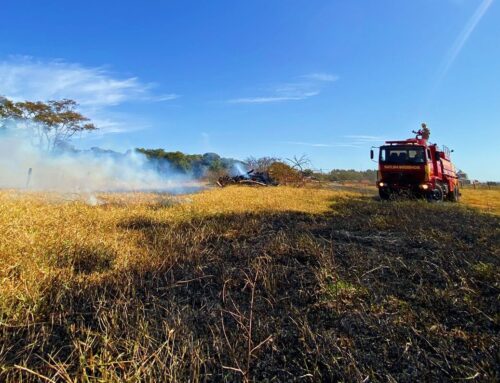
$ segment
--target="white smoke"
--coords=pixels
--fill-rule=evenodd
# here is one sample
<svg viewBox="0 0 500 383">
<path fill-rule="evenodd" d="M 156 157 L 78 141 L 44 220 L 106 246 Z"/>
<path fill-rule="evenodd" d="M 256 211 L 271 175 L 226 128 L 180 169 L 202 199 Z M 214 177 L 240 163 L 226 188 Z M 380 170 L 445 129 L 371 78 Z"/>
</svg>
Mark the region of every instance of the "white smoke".
<svg viewBox="0 0 500 383">
<path fill-rule="evenodd" d="M 64 151 L 57 153 L 49 153 L 35 146 L 27 138 L 6 132 L 0 134 L 0 188 L 37 190 L 82 193 L 89 193 L 103 191 L 160 191 L 178 193 L 194 191 L 198 185 L 189 176 L 172 171 L 166 170 L 160 174 L 144 155 L 135 151 L 129 151 L 125 154 L 101 151 Z"/>
<path fill-rule="evenodd" d="M 244 164 L 243 164 L 239 162 L 235 162 L 232 169 L 231 174 L 237 176 L 241 176 L 248 177 L 248 171 L 249 170 L 245 169 Z"/>
</svg>

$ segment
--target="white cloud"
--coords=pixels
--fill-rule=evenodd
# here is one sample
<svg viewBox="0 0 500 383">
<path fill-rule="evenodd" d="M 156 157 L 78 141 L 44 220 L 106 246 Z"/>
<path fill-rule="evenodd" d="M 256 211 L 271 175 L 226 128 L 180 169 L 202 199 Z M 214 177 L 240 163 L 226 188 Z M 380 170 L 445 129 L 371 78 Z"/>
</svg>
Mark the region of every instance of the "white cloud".
<svg viewBox="0 0 500 383">
<path fill-rule="evenodd" d="M 75 99 L 80 105 L 101 106 L 110 106 L 133 100 L 171 100 L 179 96 L 173 94 L 155 96 L 150 90 L 155 86 L 150 83 L 143 83 L 137 77 L 117 78 L 101 67 L 86 67 L 80 64 L 67 62 L 59 60 L 42 61 L 27 57 L 12 57 L 8 60 L 0 61 L 0 87 L 2 94 L 9 98 L 16 99 L 43 100 L 67 98 Z"/>
<path fill-rule="evenodd" d="M 180 97 L 181 96 L 173 93 L 171 94 L 167 94 L 158 96 L 151 98 L 151 100 L 156 101 L 170 101 L 176 99 Z"/>
<path fill-rule="evenodd" d="M 103 118 L 98 117 L 92 119 L 93 123 L 99 128 L 98 130 L 93 132 L 92 135 L 97 137 L 95 138 L 101 137 L 105 134 L 115 133 L 116 134 L 137 131 L 144 130 L 150 126 L 139 121 L 133 122 L 129 121 L 124 118 L 123 120 L 119 119 Z"/>
<path fill-rule="evenodd" d="M 242 98 L 232 99 L 227 102 L 234 103 L 238 104 L 245 103 L 255 104 L 260 103 L 268 103 L 288 101 L 301 100 L 317 95 L 320 92 L 305 92 L 301 93 L 297 93 L 296 95 L 281 96 L 267 97 L 254 97 Z"/>
<path fill-rule="evenodd" d="M 275 103 L 289 101 L 295 101 L 304 100 L 319 95 L 324 87 L 326 83 L 335 81 L 339 78 L 333 75 L 322 73 L 314 73 L 311 74 L 300 76 L 300 81 L 294 82 L 283 83 L 273 87 L 266 92 L 269 94 L 249 97 L 243 97 L 227 100 L 228 103 L 237 104 L 254 104 Z"/>
<path fill-rule="evenodd" d="M 378 142 L 382 142 L 386 140 L 385 139 L 381 137 L 377 136 L 367 135 L 346 135 L 345 138 L 353 139 L 355 142 L 360 143 Z"/>
<path fill-rule="evenodd" d="M 302 78 L 313 80 L 327 82 L 331 82 L 336 81 L 340 78 L 338 76 L 326 73 L 310 73 L 312 74 L 303 75 Z"/>
<path fill-rule="evenodd" d="M 122 116 L 122 120 L 109 120 L 110 113 L 109 108 L 129 101 L 143 101 L 150 102 L 167 101 L 179 98 L 176 93 L 157 95 L 152 92 L 155 84 L 142 82 L 136 77 L 118 77 L 101 67 L 87 67 L 77 63 L 70 63 L 60 60 L 37 60 L 31 57 L 22 57 L 14 56 L 0 62 L 0 95 L 15 100 L 24 100 L 43 101 L 66 98 L 73 99 L 80 104 L 82 112 L 93 120 L 100 129 L 100 134 L 109 133 L 116 133 L 134 130 L 126 121 L 127 116 Z"/>
</svg>

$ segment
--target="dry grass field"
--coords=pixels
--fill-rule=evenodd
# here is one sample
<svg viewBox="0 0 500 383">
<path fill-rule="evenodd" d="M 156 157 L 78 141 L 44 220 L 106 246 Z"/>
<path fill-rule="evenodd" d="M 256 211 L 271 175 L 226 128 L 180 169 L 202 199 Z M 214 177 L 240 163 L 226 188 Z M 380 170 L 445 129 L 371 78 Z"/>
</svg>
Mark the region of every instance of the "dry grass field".
<svg viewBox="0 0 500 383">
<path fill-rule="evenodd" d="M 461 189 L 461 200 L 464 204 L 480 209 L 480 210 L 498 215 L 500 215 L 500 187 L 493 187 L 489 188 L 485 187 L 479 187 L 475 189 L 469 186 Z"/>
<path fill-rule="evenodd" d="M 420 201 L 379 202 L 370 194 L 351 191 L 286 187 L 254 188 L 236 186 L 177 197 L 155 194 L 64 195 L 0 191 L 0 382 L 34 382 L 283 381 L 498 381 L 499 320 L 499 190 L 463 190 L 463 204 L 430 204 Z"/>
</svg>

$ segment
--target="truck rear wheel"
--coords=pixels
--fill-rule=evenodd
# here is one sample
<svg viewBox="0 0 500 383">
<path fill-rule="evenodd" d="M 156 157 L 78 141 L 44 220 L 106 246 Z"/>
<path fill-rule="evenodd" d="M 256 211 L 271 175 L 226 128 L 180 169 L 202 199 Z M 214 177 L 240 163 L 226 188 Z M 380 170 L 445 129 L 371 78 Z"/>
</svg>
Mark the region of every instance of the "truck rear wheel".
<svg viewBox="0 0 500 383">
<path fill-rule="evenodd" d="M 453 191 L 449 193 L 449 200 L 452 202 L 459 202 L 460 198 L 460 192 L 458 186 L 456 186 Z"/>
</svg>

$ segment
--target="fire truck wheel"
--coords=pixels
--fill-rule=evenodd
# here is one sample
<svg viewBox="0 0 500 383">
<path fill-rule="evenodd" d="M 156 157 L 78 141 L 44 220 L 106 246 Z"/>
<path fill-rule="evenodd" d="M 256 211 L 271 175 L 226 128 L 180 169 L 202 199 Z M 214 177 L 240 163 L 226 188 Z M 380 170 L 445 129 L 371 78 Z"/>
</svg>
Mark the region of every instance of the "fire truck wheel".
<svg viewBox="0 0 500 383">
<path fill-rule="evenodd" d="M 436 184 L 435 188 L 429 193 L 428 198 L 429 202 L 437 203 L 442 202 L 444 198 L 443 189 L 440 184 Z"/>
</svg>

